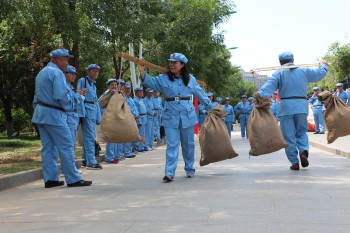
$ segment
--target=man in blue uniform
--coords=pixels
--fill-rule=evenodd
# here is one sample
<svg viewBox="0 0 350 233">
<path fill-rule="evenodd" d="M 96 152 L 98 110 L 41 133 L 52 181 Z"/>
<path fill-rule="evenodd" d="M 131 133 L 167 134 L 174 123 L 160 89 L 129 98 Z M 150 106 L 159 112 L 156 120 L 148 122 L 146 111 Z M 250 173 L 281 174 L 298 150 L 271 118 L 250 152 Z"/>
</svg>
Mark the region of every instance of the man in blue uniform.
<svg viewBox="0 0 350 233">
<path fill-rule="evenodd" d="M 280 121 L 279 120 L 278 114 L 279 108 L 279 104 L 280 104 L 278 100 L 277 99 L 277 92 L 274 92 L 271 98 L 270 109 L 271 113 L 275 116 L 276 120 Z"/>
<path fill-rule="evenodd" d="M 305 67 L 277 70 L 260 89 L 257 94 L 257 97 L 262 96 L 267 98 L 271 96 L 274 91 L 279 90 L 279 95 L 281 99 L 279 114 L 281 130 L 285 140 L 289 145 L 285 150 L 291 165 L 290 169 L 295 170 L 299 170 L 299 162 L 298 153 L 302 167 L 307 167 L 309 164 L 308 158 L 309 152 L 309 145 L 307 133 L 307 122 L 308 104 L 306 99 L 307 93 L 307 86 L 309 82 L 316 82 L 325 77 L 329 69 L 329 64 L 325 61 L 320 61 L 320 66 L 317 68 L 311 68 Z M 281 66 L 292 66 L 294 61 L 294 57 L 292 53 L 288 52 L 284 52 L 279 55 L 279 59 Z"/>
<path fill-rule="evenodd" d="M 130 95 L 131 93 L 131 85 L 130 83 L 126 83 L 124 87 L 125 92 L 126 96 L 126 102 L 132 114 L 136 121 L 138 121 L 139 117 L 139 113 L 135 105 L 133 100 Z M 132 146 L 137 144 L 135 143 L 137 142 L 132 142 L 128 143 L 125 143 L 124 146 L 124 157 L 127 158 L 134 158 L 136 155 L 132 153 Z"/>
<path fill-rule="evenodd" d="M 95 156 L 95 137 L 96 133 L 95 126 L 100 124 L 101 118 L 101 113 L 100 108 L 98 103 L 98 99 L 96 91 L 96 79 L 98 78 L 100 67 L 95 64 L 91 64 L 86 67 L 87 76 L 79 79 L 77 85 L 77 89 L 87 88 L 87 90 L 82 108 L 82 113 L 83 114 L 79 115 L 81 123 L 82 131 L 82 139 L 83 137 L 82 147 L 83 151 L 82 152 L 83 164 L 89 169 L 102 169 L 101 165 L 97 163 Z"/>
<path fill-rule="evenodd" d="M 318 96 L 317 95 L 319 94 L 320 90 L 318 87 L 314 87 L 313 90 L 314 91 L 313 95 L 308 101 L 312 106 L 312 110 L 314 117 L 314 119 L 316 130 L 315 134 L 324 134 L 325 129 L 324 118 L 324 111 L 326 110 L 322 102 L 318 100 Z"/>
<path fill-rule="evenodd" d="M 222 99 L 221 97 L 216 97 L 216 102 L 219 104 L 217 105 L 221 105 Z"/>
<path fill-rule="evenodd" d="M 240 124 L 241 128 L 241 137 L 244 138 L 248 139 L 248 133 L 247 128 L 249 115 L 251 111 L 251 107 L 249 103 L 248 101 L 247 103 L 247 97 L 246 95 L 242 95 L 241 98 L 242 101 L 237 104 L 234 108 L 234 112 L 239 113 Z"/>
<path fill-rule="evenodd" d="M 173 180 L 175 176 L 175 171 L 177 166 L 180 142 L 181 142 L 182 152 L 185 164 L 185 170 L 187 177 L 191 178 L 194 177 L 195 171 L 193 166 L 194 162 L 194 150 L 195 146 L 194 141 L 194 126 L 198 121 L 193 103 L 193 94 L 203 105 L 208 106 L 210 102 L 204 91 L 199 85 L 194 77 L 187 71 L 186 64 L 188 60 L 182 53 L 174 53 L 170 55 L 169 64 L 170 71 L 166 74 L 162 74 L 152 78 L 146 72 L 144 66 L 139 65 L 140 74 L 143 84 L 162 93 L 165 97 L 165 104 L 162 119 L 162 125 L 164 126 L 167 137 L 166 159 L 164 182 L 169 182 Z"/>
<path fill-rule="evenodd" d="M 154 108 L 152 100 L 153 95 L 153 91 L 151 88 L 147 88 L 146 91 L 146 98 L 145 96 L 144 101 L 147 111 L 147 119 L 145 137 L 146 135 L 146 144 L 148 148 L 148 150 L 152 150 L 154 149 L 153 145 L 154 137 L 154 122 L 156 115 L 157 117 L 157 113 L 158 112 L 154 111 Z"/>
<path fill-rule="evenodd" d="M 343 89 L 343 84 L 341 83 L 337 83 L 336 86 L 336 92 L 334 92 L 335 97 L 336 96 L 343 101 L 343 102 L 349 106 L 350 106 L 350 94 L 348 93 L 344 90 Z"/>
<path fill-rule="evenodd" d="M 157 142 L 161 142 L 160 131 L 161 116 L 162 108 L 162 101 L 160 97 L 158 96 L 159 92 L 155 90 L 154 89 L 153 95 L 151 99 L 153 104 L 154 110 L 155 111 L 157 115 L 156 115 L 153 124 L 154 122 L 154 135 L 155 139 Z"/>
<path fill-rule="evenodd" d="M 143 138 L 145 138 L 146 131 L 147 117 L 147 109 L 143 99 L 143 88 L 134 88 L 135 96 L 133 100 L 138 112 L 139 112 L 139 118 L 137 122 L 138 127 L 139 131 L 139 135 Z M 143 152 L 148 151 L 148 148 L 145 142 L 144 142 L 141 141 L 136 143 L 136 150 L 139 152 Z"/>
<path fill-rule="evenodd" d="M 228 132 L 228 133 L 231 138 L 232 125 L 235 120 L 235 117 L 233 108 L 230 104 L 230 99 L 231 98 L 227 97 L 225 99 L 225 105 L 224 103 L 223 107 L 227 113 L 227 115 L 224 119 Z"/>
<path fill-rule="evenodd" d="M 69 55 L 68 50 L 62 49 L 58 49 L 50 52 L 51 61 L 38 74 L 35 80 L 35 94 L 33 104 L 35 109 L 32 119 L 33 123 L 37 124 L 40 133 L 40 137 L 42 144 L 42 149 L 41 153 L 42 159 L 42 171 L 45 184 L 45 188 L 49 188 L 64 185 L 64 181 L 59 181 L 58 172 L 58 156 L 57 151 L 59 152 L 62 168 L 65 173 L 65 177 L 68 187 L 90 186 L 93 182 L 82 180 L 75 164 L 73 141 L 67 121 L 67 112 L 76 108 L 77 102 L 77 98 L 72 98 L 69 90 L 66 83 L 66 79 L 62 71 L 64 71 L 68 65 Z"/>
</svg>

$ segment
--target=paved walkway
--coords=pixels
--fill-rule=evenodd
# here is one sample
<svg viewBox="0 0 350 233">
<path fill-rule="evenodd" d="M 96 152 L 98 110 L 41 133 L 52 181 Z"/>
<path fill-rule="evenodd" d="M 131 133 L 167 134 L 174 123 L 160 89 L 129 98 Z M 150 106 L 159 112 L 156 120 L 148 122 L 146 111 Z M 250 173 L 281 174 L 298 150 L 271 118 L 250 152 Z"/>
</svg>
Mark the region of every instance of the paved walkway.
<svg viewBox="0 0 350 233">
<path fill-rule="evenodd" d="M 117 165 L 105 165 L 102 171 L 83 170 L 83 178 L 93 180 L 92 187 L 76 188 L 59 187 L 50 189 L 43 188 L 43 180 L 37 181 L 20 187 L 0 192 L 0 232 L 153 232 L 266 232 L 270 233 L 301 232 L 315 233 L 330 232 L 350 232 L 350 160 L 345 157 L 329 153 L 312 147 L 310 151 L 311 156 L 309 168 L 298 171 L 291 171 L 283 150 L 272 154 L 248 158 L 249 142 L 240 138 L 238 130 L 232 133 L 232 143 L 239 157 L 202 167 L 198 165 L 200 154 L 198 139 L 196 143 L 196 178 L 190 179 L 185 177 L 182 158 L 179 163 L 175 181 L 167 184 L 163 183 L 165 145 L 151 152 L 140 154 L 134 159 L 129 159 Z M 315 136 L 310 134 L 310 140 Z"/>
</svg>

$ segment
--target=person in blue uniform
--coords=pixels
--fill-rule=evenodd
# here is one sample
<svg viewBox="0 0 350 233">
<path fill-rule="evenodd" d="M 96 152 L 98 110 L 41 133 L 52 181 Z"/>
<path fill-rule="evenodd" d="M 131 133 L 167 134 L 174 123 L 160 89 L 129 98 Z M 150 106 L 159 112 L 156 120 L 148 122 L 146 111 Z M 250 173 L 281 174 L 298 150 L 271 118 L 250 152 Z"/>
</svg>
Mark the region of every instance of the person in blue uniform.
<svg viewBox="0 0 350 233">
<path fill-rule="evenodd" d="M 324 111 L 326 110 L 324 104 L 320 101 L 318 100 L 318 96 L 317 96 L 320 92 L 320 91 L 319 87 L 314 87 L 313 89 L 314 93 L 313 94 L 308 101 L 312 106 L 312 110 L 314 118 L 315 126 L 316 130 L 314 134 L 324 134 L 325 130 L 324 117 Z"/>
<path fill-rule="evenodd" d="M 247 129 L 248 123 L 249 115 L 251 111 L 251 105 L 247 101 L 247 97 L 246 95 L 242 95 L 241 98 L 242 101 L 237 104 L 234 108 L 234 112 L 239 113 L 240 124 L 241 128 L 241 137 L 244 138 L 248 139 L 248 133 Z"/>
<path fill-rule="evenodd" d="M 154 89 L 153 95 L 151 99 L 153 104 L 154 110 L 156 113 L 156 115 L 153 124 L 154 122 L 154 137 L 157 142 L 161 142 L 160 129 L 161 120 L 162 106 L 162 101 L 160 97 L 158 96 L 159 94 L 159 92 L 155 90 Z"/>
<path fill-rule="evenodd" d="M 270 110 L 272 114 L 273 114 L 277 121 L 279 121 L 278 113 L 279 109 L 279 105 L 280 103 L 277 99 L 277 92 L 274 92 L 271 98 L 270 105 Z"/>
<path fill-rule="evenodd" d="M 210 109 L 207 110 L 207 115 L 209 112 L 209 111 L 218 105 L 218 102 L 214 101 L 214 98 L 213 93 L 209 92 L 208 94 L 207 92 L 207 95 L 210 100 Z"/>
<path fill-rule="evenodd" d="M 105 162 L 107 163 L 114 164 L 118 164 L 120 159 L 120 154 L 118 157 L 118 144 L 116 143 L 108 143 L 107 141 L 106 145 L 105 154 Z M 116 93 L 116 92 L 118 88 L 118 83 L 116 79 L 109 79 L 108 81 L 107 79 L 106 86 L 109 88 L 99 97 L 101 98 L 110 93 L 111 92 Z M 102 116 L 103 114 L 106 109 L 105 108 L 101 108 L 101 112 Z"/>
<path fill-rule="evenodd" d="M 223 106 L 227 114 L 227 115 L 224 119 L 228 132 L 228 133 L 231 138 L 232 125 L 235 120 L 235 117 L 233 108 L 230 104 L 230 99 L 231 98 L 227 97 L 225 99 L 225 104 Z"/>
<path fill-rule="evenodd" d="M 346 104 L 349 106 L 350 106 L 350 94 L 344 90 L 343 89 L 343 84 L 341 83 L 337 83 L 336 86 L 336 91 L 333 95 L 337 96 L 340 99 Z"/>
<path fill-rule="evenodd" d="M 85 89 L 83 90 L 78 90 L 76 93 L 73 84 L 77 74 L 76 68 L 73 66 L 68 65 L 64 72 L 64 74 L 66 78 L 66 83 L 69 94 L 76 104 L 77 105 L 81 104 L 84 100 L 84 95 L 86 91 Z M 74 110 L 72 108 L 67 111 L 67 121 L 69 129 L 71 134 L 74 151 L 75 151 L 76 145 L 76 141 L 77 133 L 79 122 L 79 117 L 77 107 L 75 106 Z M 64 170 L 62 166 L 61 167 L 61 176 L 64 176 Z M 81 173 L 80 170 L 79 173 Z"/>
<path fill-rule="evenodd" d="M 139 131 L 139 135 L 143 138 L 145 138 L 146 131 L 147 115 L 147 109 L 143 99 L 143 88 L 134 88 L 135 96 L 133 100 L 138 112 L 139 112 L 139 118 L 137 122 L 137 124 Z M 148 148 L 145 142 L 144 142 L 141 141 L 136 143 L 136 150 L 139 152 L 144 152 L 148 151 Z"/>
<path fill-rule="evenodd" d="M 86 67 L 87 76 L 79 79 L 77 85 L 77 89 L 87 88 L 84 102 L 82 106 L 81 114 L 79 115 L 81 124 L 82 132 L 82 140 L 83 138 L 82 146 L 83 152 L 82 150 L 83 165 L 86 165 L 87 169 L 102 169 L 101 165 L 97 163 L 95 156 L 95 137 L 96 133 L 95 126 L 100 124 L 101 120 L 101 113 L 100 108 L 98 103 L 98 99 L 96 91 L 96 79 L 98 78 L 100 67 L 96 64 L 91 64 Z"/>
<path fill-rule="evenodd" d="M 248 112 L 250 113 L 248 114 L 249 116 L 252 111 L 255 104 L 253 102 L 253 97 L 248 97 L 248 102 L 250 107 Z"/>
<path fill-rule="evenodd" d="M 304 67 L 288 69 L 281 69 L 274 72 L 272 76 L 260 89 L 257 93 L 257 99 L 260 96 L 268 98 L 278 89 L 280 98 L 281 97 L 279 114 L 280 122 L 280 127 L 285 140 L 289 145 L 285 150 L 287 156 L 291 164 L 290 169 L 295 170 L 299 170 L 299 162 L 298 153 L 302 167 L 307 167 L 309 164 L 308 158 L 309 154 L 309 145 L 307 133 L 307 125 L 308 103 L 306 98 L 307 94 L 307 87 L 309 82 L 316 82 L 325 77 L 329 69 L 329 64 L 325 61 L 321 60 L 319 68 L 312 68 Z M 279 55 L 279 61 L 282 66 L 289 66 L 293 65 L 294 57 L 292 53 L 288 52 L 284 52 Z"/>
<path fill-rule="evenodd" d="M 74 98 L 67 86 L 65 77 L 63 71 L 67 68 L 69 57 L 73 57 L 64 49 L 57 49 L 50 53 L 51 61 L 40 71 L 35 79 L 35 94 L 33 102 L 34 112 L 32 119 L 33 123 L 37 124 L 40 134 L 42 145 L 41 155 L 42 159 L 42 172 L 45 184 L 45 188 L 50 188 L 64 185 L 64 181 L 59 181 L 58 172 L 58 152 L 60 156 L 61 166 L 65 174 L 65 178 L 68 187 L 90 186 L 93 182 L 82 180 L 80 174 L 76 168 L 75 161 L 73 142 L 67 119 L 67 112 L 76 108 L 78 98 Z M 86 90 L 82 90 L 81 95 Z"/>
<path fill-rule="evenodd" d="M 220 97 L 216 97 L 215 101 L 219 104 L 217 105 L 221 105 L 222 101 L 222 98 Z"/>
<path fill-rule="evenodd" d="M 135 105 L 133 100 L 130 95 L 131 93 L 131 87 L 132 87 L 130 83 L 126 83 L 124 87 L 124 89 L 126 96 L 126 102 L 136 122 L 137 122 L 140 116 L 136 106 Z M 124 157 L 127 158 L 133 158 L 137 156 L 134 153 L 133 155 L 132 148 L 134 144 L 136 148 L 136 142 L 130 142 L 124 144 Z"/>
<path fill-rule="evenodd" d="M 175 171 L 177 166 L 180 142 L 181 142 L 182 152 L 185 164 L 185 170 L 187 177 L 191 178 L 195 176 L 194 161 L 194 151 L 195 147 L 194 140 L 194 126 L 198 121 L 193 103 L 193 94 L 204 106 L 209 106 L 210 101 L 203 90 L 199 85 L 194 77 L 187 71 L 186 64 L 188 60 L 185 55 L 178 53 L 174 53 L 170 55 L 169 64 L 170 71 L 166 74 L 162 74 L 151 78 L 146 72 L 145 67 L 140 65 L 138 66 L 143 84 L 162 93 L 165 97 L 165 104 L 162 119 L 162 125 L 164 126 L 167 138 L 165 173 L 163 180 L 165 182 L 169 182 L 173 180 L 175 176 Z"/>
<path fill-rule="evenodd" d="M 152 150 L 154 149 L 153 145 L 154 137 L 154 122 L 156 115 L 157 117 L 157 113 L 158 112 L 154 111 L 154 108 L 152 100 L 153 95 L 153 91 L 151 88 L 147 88 L 146 91 L 146 98 L 145 96 L 144 101 L 147 111 L 147 120 L 145 134 L 146 144 L 148 148 L 148 150 Z"/>
</svg>

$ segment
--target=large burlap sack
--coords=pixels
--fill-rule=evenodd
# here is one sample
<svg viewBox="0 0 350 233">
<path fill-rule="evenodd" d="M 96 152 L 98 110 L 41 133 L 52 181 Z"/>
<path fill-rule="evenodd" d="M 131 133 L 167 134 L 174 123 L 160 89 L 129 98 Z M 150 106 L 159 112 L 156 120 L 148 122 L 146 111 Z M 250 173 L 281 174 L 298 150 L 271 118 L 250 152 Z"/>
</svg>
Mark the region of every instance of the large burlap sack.
<svg viewBox="0 0 350 233">
<path fill-rule="evenodd" d="M 199 138 L 201 153 L 200 166 L 204 166 L 212 163 L 228 159 L 231 159 L 239 155 L 233 149 L 227 130 L 227 129 L 225 124 L 221 118 L 227 115 L 226 111 L 220 106 L 216 106 L 208 115 L 200 131 Z"/>
<path fill-rule="evenodd" d="M 100 108 L 106 108 L 111 98 L 114 94 L 114 92 L 109 91 L 107 94 L 99 99 L 99 104 Z"/>
<path fill-rule="evenodd" d="M 256 156 L 271 153 L 279 150 L 288 146 L 288 145 L 285 141 L 276 119 L 273 115 L 270 110 L 270 104 L 266 98 L 255 96 L 255 104 L 249 117 L 248 122 L 248 130 L 249 140 L 251 148 L 249 152 L 250 155 Z"/>
<path fill-rule="evenodd" d="M 110 143 L 121 143 L 134 142 L 139 140 L 138 128 L 135 119 L 132 114 L 126 102 L 125 103 L 126 98 L 122 92 L 118 92 L 112 96 L 103 115 L 101 123 L 102 137 L 103 140 Z"/>
<path fill-rule="evenodd" d="M 326 109 L 324 115 L 325 122 L 327 131 L 327 138 L 328 144 L 332 143 L 339 137 L 350 135 L 350 108 L 341 100 L 337 96 L 333 96 L 331 92 L 325 91 L 318 95 L 318 99 L 324 104 Z"/>
</svg>

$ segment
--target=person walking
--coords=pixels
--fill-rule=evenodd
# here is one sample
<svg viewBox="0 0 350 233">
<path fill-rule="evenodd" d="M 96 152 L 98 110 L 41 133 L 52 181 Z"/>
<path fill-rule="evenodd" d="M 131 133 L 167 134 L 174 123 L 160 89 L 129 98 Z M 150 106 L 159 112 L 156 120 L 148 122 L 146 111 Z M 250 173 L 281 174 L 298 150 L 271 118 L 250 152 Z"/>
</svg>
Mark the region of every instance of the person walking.
<svg viewBox="0 0 350 233">
<path fill-rule="evenodd" d="M 227 114 L 224 119 L 228 132 L 229 137 L 231 138 L 232 125 L 235 120 L 235 117 L 233 108 L 230 104 L 230 99 L 231 98 L 227 97 L 223 100 L 225 100 L 225 104 L 223 106 Z"/>
<path fill-rule="evenodd" d="M 193 178 L 195 174 L 194 161 L 194 151 L 195 147 L 194 140 L 194 126 L 198 121 L 193 103 L 193 95 L 203 104 L 207 107 L 209 107 L 210 101 L 207 96 L 194 77 L 188 71 L 186 65 L 188 61 L 185 55 L 178 53 L 173 53 L 168 60 L 170 71 L 167 73 L 152 77 L 147 74 L 144 66 L 140 65 L 138 66 L 143 85 L 147 86 L 162 93 L 165 97 L 165 104 L 162 119 L 162 125 L 164 126 L 167 139 L 166 154 L 165 175 L 162 180 L 165 182 L 169 182 L 175 179 L 175 171 L 177 166 L 180 142 L 182 149 L 182 153 L 185 164 L 185 168 L 184 168 L 188 178 Z"/>
<path fill-rule="evenodd" d="M 325 107 L 322 102 L 318 100 L 318 96 L 317 96 L 320 92 L 320 91 L 319 87 L 314 87 L 313 90 L 314 91 L 313 95 L 308 101 L 312 106 L 312 110 L 314 118 L 315 126 L 316 130 L 314 134 L 324 134 L 325 130 L 324 115 L 325 109 L 326 111 Z"/>
<path fill-rule="evenodd" d="M 248 123 L 249 115 L 251 111 L 251 106 L 249 102 L 247 102 L 247 97 L 246 95 L 242 95 L 241 98 L 242 101 L 237 104 L 234 108 L 234 112 L 239 113 L 239 117 L 241 129 L 241 136 L 244 140 L 244 138 L 248 139 L 248 133 L 247 129 Z"/>
<path fill-rule="evenodd" d="M 34 113 L 31 121 L 37 125 L 40 133 L 40 139 L 42 143 L 41 158 L 42 156 L 42 172 L 46 189 L 64 185 L 64 181 L 59 181 L 58 172 L 58 153 L 59 153 L 62 168 L 65 174 L 65 178 L 68 187 L 90 186 L 93 181 L 86 181 L 82 179 L 76 167 L 75 161 L 73 141 L 68 124 L 67 116 L 67 112 L 75 108 L 78 103 L 76 98 L 71 95 L 66 83 L 66 79 L 63 72 L 67 68 L 69 58 L 74 56 L 68 54 L 68 50 L 64 49 L 56 49 L 50 53 L 51 61 L 38 74 L 35 79 L 35 93 L 33 102 L 34 108 Z M 83 94 L 86 90 L 82 90 L 79 94 Z"/>
<path fill-rule="evenodd" d="M 268 99 L 278 88 L 280 99 L 281 97 L 279 114 L 281 131 L 285 140 L 289 145 L 285 150 L 287 157 L 291 164 L 290 169 L 293 170 L 299 170 L 299 154 L 301 167 L 308 167 L 309 163 L 308 159 L 309 155 L 309 143 L 307 133 L 307 116 L 308 112 L 307 91 L 308 82 L 317 82 L 324 78 L 328 72 L 329 68 L 329 64 L 325 61 L 321 60 L 318 68 L 301 67 L 299 68 L 283 69 L 275 71 L 267 81 L 258 91 L 255 98 L 267 97 Z M 281 66 L 290 66 L 294 65 L 294 55 L 289 52 L 282 52 L 278 58 Z"/>
</svg>

